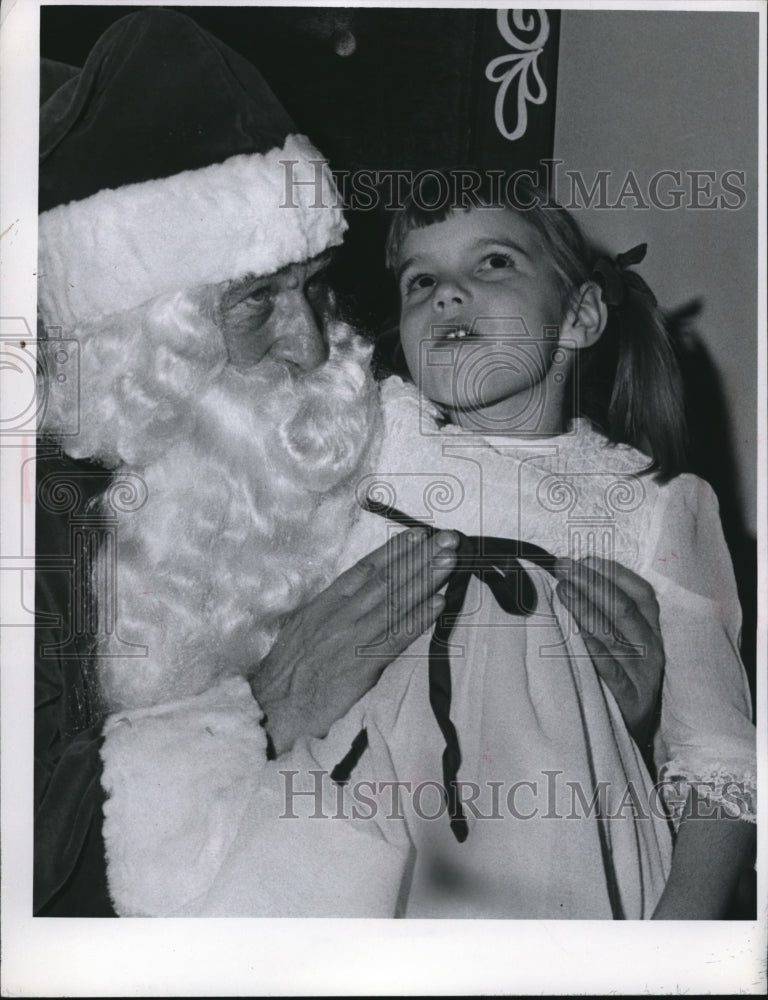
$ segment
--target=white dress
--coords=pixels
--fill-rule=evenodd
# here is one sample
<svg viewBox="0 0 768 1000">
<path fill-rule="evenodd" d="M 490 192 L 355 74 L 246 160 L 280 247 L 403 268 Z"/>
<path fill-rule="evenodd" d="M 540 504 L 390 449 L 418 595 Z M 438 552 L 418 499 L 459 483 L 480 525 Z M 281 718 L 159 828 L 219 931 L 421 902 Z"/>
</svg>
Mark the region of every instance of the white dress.
<svg viewBox="0 0 768 1000">
<path fill-rule="evenodd" d="M 473 578 L 450 642 L 451 717 L 463 757 L 458 775 L 469 836 L 460 844 L 451 830 L 441 793 L 444 741 L 429 702 L 428 636 L 420 637 L 324 740 L 301 741 L 278 762 L 266 763 L 258 709 L 244 683 L 233 679 L 194 699 L 109 720 L 104 753 L 110 888 L 119 913 L 149 914 L 569 918 L 648 918 L 653 912 L 669 872 L 673 825 L 679 819 L 690 781 L 710 803 L 746 820 L 755 820 L 754 734 L 748 688 L 738 653 L 740 610 L 714 497 L 706 483 L 686 474 L 663 486 L 643 471 L 649 460 L 626 446 L 612 446 L 584 420 L 576 420 L 568 433 L 552 438 L 479 437 L 452 427 L 439 430 L 431 407 L 397 378 L 382 386 L 386 430 L 379 470 L 358 488 L 430 525 L 535 543 L 558 557 L 594 554 L 621 562 L 653 583 L 659 602 L 667 663 L 655 755 L 662 786 L 656 786 L 545 571 L 526 563 L 536 587 L 537 610 L 526 618 L 503 613 L 484 584 Z M 397 529 L 378 516 L 363 514 L 350 539 L 343 565 L 351 565 Z M 343 787 L 328 777 L 364 725 L 369 743 Z"/>
</svg>

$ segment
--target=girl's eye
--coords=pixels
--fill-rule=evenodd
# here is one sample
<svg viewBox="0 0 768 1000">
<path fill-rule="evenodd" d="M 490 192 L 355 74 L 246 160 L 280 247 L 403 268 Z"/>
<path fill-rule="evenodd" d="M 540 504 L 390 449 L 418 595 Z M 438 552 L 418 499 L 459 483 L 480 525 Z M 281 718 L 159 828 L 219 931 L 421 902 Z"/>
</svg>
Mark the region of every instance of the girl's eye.
<svg viewBox="0 0 768 1000">
<path fill-rule="evenodd" d="M 482 259 L 481 266 L 481 270 L 499 270 L 507 268 L 514 268 L 514 258 L 509 254 L 498 252 L 493 252 Z"/>
<path fill-rule="evenodd" d="M 431 275 L 425 274 L 418 274 L 406 279 L 404 283 L 406 294 L 418 290 L 431 288 L 434 284 L 435 280 Z"/>
</svg>

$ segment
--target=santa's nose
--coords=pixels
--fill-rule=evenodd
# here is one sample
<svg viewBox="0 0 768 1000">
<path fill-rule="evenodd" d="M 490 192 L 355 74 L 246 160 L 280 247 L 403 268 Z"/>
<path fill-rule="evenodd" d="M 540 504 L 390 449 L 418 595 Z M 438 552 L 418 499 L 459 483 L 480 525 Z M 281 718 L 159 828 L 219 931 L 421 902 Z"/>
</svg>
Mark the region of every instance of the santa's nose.
<svg viewBox="0 0 768 1000">
<path fill-rule="evenodd" d="M 286 318 L 284 329 L 279 333 L 270 354 L 294 365 L 303 372 L 313 371 L 327 360 L 328 350 L 321 323 L 309 303 L 303 295 L 296 295 L 291 303 L 291 307 Z"/>
</svg>

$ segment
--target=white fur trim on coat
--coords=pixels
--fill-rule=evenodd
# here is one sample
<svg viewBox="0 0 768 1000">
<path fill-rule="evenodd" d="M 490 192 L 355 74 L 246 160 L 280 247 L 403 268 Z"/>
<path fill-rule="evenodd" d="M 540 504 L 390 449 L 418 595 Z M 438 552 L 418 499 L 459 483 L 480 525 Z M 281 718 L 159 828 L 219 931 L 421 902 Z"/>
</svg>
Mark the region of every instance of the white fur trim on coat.
<svg viewBox="0 0 768 1000">
<path fill-rule="evenodd" d="M 164 178 L 104 191 L 43 213 L 39 219 L 39 304 L 44 324 L 68 329 L 81 321 L 133 308 L 161 294 L 249 274 L 266 275 L 294 262 L 304 261 L 341 242 L 346 227 L 339 197 L 327 164 L 305 136 L 289 135 L 283 147 L 264 154 L 234 156 L 222 163 Z"/>
<path fill-rule="evenodd" d="M 238 831 L 239 819 L 249 803 L 254 775 L 266 763 L 266 736 L 260 724 L 261 712 L 245 679 L 227 679 L 199 696 L 150 708 L 115 714 L 108 719 L 104 730 L 102 783 L 106 792 L 103 830 L 108 862 L 109 892 L 120 916 L 169 915 L 190 906 L 208 891 Z"/>
<path fill-rule="evenodd" d="M 261 714 L 245 679 L 231 678 L 196 696 L 152 708 L 116 713 L 106 723 L 102 750 L 103 784 L 108 796 L 104 806 L 104 831 L 109 891 L 118 916 L 193 916 L 392 917 L 410 848 L 401 823 L 395 823 L 395 837 L 388 837 L 372 819 L 352 820 L 353 803 L 341 801 L 328 771 L 345 753 L 361 722 L 357 705 L 323 741 L 298 740 L 292 751 L 273 763 L 266 763 L 266 737 L 259 723 Z"/>
</svg>

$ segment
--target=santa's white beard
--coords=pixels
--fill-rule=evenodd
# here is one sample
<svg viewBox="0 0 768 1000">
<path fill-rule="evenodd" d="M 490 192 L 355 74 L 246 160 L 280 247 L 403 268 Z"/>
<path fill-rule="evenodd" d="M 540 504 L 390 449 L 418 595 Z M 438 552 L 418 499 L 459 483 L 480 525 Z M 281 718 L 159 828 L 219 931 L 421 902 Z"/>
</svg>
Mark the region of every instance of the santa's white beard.
<svg viewBox="0 0 768 1000">
<path fill-rule="evenodd" d="M 337 559 L 355 513 L 354 485 L 371 464 L 380 423 L 378 397 L 368 370 L 369 348 L 344 324 L 333 324 L 330 333 L 330 358 L 318 371 L 295 377 L 284 364 L 265 360 L 245 374 L 228 366 L 200 393 L 182 434 L 161 456 L 143 467 L 122 464 L 117 471 L 139 474 L 146 484 L 148 500 L 138 511 L 119 515 L 116 552 L 115 635 L 121 645 L 106 636 L 108 600 L 101 600 L 98 674 L 106 706 L 112 710 L 154 704 L 202 692 L 220 677 L 249 671 L 268 653 L 284 615 L 324 588 L 335 575 Z M 124 656 L 126 642 L 146 648 L 146 655 Z"/>
</svg>

